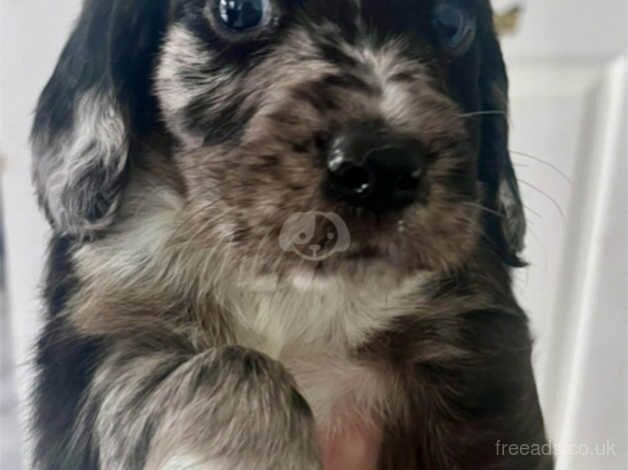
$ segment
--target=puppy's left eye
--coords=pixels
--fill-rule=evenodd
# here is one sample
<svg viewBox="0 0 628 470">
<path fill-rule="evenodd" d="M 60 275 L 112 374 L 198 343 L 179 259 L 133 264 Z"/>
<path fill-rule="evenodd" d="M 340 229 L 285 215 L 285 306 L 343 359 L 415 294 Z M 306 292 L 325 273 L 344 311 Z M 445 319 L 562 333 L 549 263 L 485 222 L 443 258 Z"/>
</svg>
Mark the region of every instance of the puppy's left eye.
<svg viewBox="0 0 628 470">
<path fill-rule="evenodd" d="M 434 9 L 432 21 L 439 41 L 442 47 L 452 56 L 458 56 L 464 54 L 470 47 L 475 37 L 476 31 L 476 23 L 475 19 L 468 10 L 453 2 L 445 0 L 437 4 Z"/>
<path fill-rule="evenodd" d="M 267 20 L 270 7 L 269 0 L 215 0 L 214 14 L 221 25 L 234 32 L 242 32 L 252 30 L 262 26 Z"/>
</svg>

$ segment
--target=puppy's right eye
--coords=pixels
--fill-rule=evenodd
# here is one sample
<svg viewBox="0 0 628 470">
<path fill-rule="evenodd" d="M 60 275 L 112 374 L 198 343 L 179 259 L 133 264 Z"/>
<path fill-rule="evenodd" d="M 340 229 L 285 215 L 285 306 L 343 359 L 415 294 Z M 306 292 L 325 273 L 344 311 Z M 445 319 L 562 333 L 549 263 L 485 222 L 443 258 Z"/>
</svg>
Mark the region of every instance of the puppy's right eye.
<svg viewBox="0 0 628 470">
<path fill-rule="evenodd" d="M 459 56 L 464 54 L 470 47 L 475 37 L 476 31 L 476 23 L 475 19 L 468 10 L 464 8 L 457 2 L 443 0 L 434 7 L 432 20 L 441 45 L 450 56 Z"/>
<path fill-rule="evenodd" d="M 215 4 L 213 11 L 217 21 L 225 28 L 230 31 L 237 32 L 242 32 L 254 30 L 265 25 L 270 17 L 270 5 L 269 0 L 214 0 Z"/>
</svg>

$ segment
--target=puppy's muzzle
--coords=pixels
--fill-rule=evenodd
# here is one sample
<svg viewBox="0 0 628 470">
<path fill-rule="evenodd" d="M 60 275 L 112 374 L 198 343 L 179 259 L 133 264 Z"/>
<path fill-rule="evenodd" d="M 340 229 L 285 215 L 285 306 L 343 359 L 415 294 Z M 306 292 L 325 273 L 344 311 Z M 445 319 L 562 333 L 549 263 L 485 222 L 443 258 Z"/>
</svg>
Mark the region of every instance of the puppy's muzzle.
<svg viewBox="0 0 628 470">
<path fill-rule="evenodd" d="M 352 206 L 367 209 L 377 213 L 382 213 L 401 209 L 416 202 L 419 195 L 420 184 L 425 168 L 425 153 L 420 143 L 412 139 L 380 134 L 364 129 L 353 129 L 336 137 L 333 141 L 327 156 L 327 192 L 333 199 L 342 201 Z"/>
</svg>

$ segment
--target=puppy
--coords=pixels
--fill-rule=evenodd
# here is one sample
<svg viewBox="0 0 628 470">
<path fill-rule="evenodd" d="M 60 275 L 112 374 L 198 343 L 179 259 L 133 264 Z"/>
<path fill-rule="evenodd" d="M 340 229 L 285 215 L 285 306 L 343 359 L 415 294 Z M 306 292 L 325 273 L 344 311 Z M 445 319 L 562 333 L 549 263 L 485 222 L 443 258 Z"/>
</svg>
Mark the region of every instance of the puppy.
<svg viewBox="0 0 628 470">
<path fill-rule="evenodd" d="M 507 145 L 507 79 L 488 0 L 88 0 L 38 105 L 33 129 L 34 179 L 41 204 L 53 228 L 45 291 L 48 323 L 38 343 L 38 377 L 34 395 L 37 466 L 45 470 L 278 469 L 551 469 L 551 456 L 503 454 L 498 443 L 543 445 L 546 441 L 530 360 L 531 344 L 527 320 L 512 294 L 510 268 L 518 265 L 526 225 Z"/>
</svg>

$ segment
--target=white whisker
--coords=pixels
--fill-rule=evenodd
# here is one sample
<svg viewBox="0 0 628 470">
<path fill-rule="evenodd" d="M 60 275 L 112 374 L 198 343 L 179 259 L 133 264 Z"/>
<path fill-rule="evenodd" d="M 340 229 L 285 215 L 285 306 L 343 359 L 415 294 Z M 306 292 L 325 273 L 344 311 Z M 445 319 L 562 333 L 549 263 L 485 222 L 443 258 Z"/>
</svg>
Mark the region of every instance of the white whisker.
<svg viewBox="0 0 628 470">
<path fill-rule="evenodd" d="M 553 164 L 533 155 L 527 153 L 514 150 L 510 149 L 509 151 L 513 154 L 526 158 L 530 159 L 540 164 L 552 169 L 566 181 L 570 184 L 573 184 L 573 182 L 566 173 L 561 170 L 560 168 Z"/>
<path fill-rule="evenodd" d="M 479 111 L 460 114 L 457 116 L 465 118 L 478 116 L 491 115 L 499 115 L 507 117 L 507 112 L 498 110 L 488 110 L 484 111 Z"/>
</svg>

